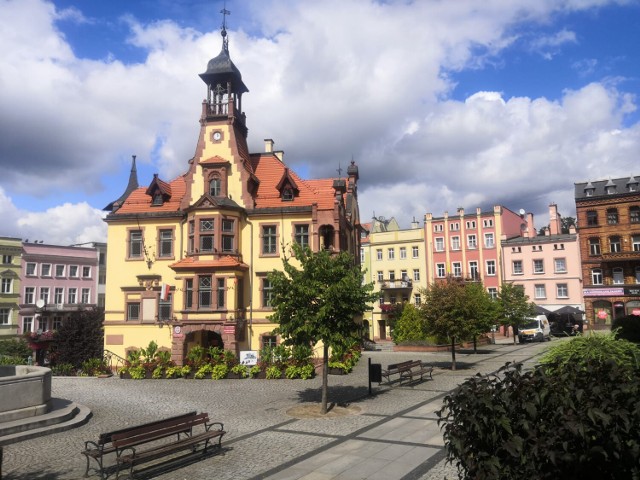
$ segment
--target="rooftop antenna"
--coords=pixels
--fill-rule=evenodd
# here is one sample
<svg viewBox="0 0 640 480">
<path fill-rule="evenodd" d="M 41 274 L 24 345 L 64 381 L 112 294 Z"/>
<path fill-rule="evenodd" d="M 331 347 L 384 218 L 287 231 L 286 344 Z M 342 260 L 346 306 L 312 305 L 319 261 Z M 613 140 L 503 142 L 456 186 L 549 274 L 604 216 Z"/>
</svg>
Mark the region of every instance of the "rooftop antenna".
<svg viewBox="0 0 640 480">
<path fill-rule="evenodd" d="M 224 51 L 228 53 L 228 41 L 226 29 L 226 16 L 231 14 L 231 12 L 230 11 L 226 9 L 226 0 L 225 0 L 223 8 L 220 12 L 223 16 L 223 21 L 221 27 L 222 29 L 221 34 L 223 38 L 223 47 Z"/>
</svg>

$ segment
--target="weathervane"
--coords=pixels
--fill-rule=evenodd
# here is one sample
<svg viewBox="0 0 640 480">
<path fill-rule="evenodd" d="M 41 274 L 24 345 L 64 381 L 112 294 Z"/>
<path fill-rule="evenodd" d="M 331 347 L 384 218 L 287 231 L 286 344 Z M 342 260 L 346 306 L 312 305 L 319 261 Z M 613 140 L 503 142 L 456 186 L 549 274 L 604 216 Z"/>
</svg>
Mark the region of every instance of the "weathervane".
<svg viewBox="0 0 640 480">
<path fill-rule="evenodd" d="M 221 34 L 223 38 L 223 49 L 228 52 L 228 41 L 226 29 L 226 16 L 231 14 L 231 12 L 230 11 L 226 9 L 226 2 L 225 0 L 223 8 L 220 12 L 223 16 L 223 21 L 221 26 L 222 28 Z"/>
<path fill-rule="evenodd" d="M 338 174 L 339 177 L 341 177 L 341 173 L 342 171 L 340 162 L 339 161 L 339 165 L 337 169 L 336 170 Z"/>
</svg>

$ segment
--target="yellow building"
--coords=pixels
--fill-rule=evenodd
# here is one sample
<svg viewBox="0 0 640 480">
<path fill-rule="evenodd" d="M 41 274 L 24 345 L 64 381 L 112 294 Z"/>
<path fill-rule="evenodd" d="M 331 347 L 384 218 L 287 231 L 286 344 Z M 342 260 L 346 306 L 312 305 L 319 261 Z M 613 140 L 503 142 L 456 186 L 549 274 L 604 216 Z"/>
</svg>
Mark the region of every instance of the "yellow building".
<svg viewBox="0 0 640 480">
<path fill-rule="evenodd" d="M 410 229 L 401 229 L 395 219 L 374 218 L 372 224 L 368 224 L 369 236 L 362 239 L 361 258 L 362 266 L 366 269 L 365 282 L 374 282 L 379 299 L 373 306 L 373 310 L 364 314 L 364 330 L 371 340 L 389 340 L 396 304 L 411 302 L 418 305 L 422 302 L 419 290 L 427 286 L 424 229 L 420 227 L 418 222 L 413 221 Z"/>
<path fill-rule="evenodd" d="M 303 180 L 283 162 L 283 151 L 274 151 L 272 139 L 265 140 L 264 152 L 251 154 L 248 149 L 246 117 L 241 108 L 242 95 L 248 91 L 237 68 L 230 59 L 226 32 L 223 25 L 221 53 L 208 63 L 206 72 L 200 75 L 207 88 L 207 98 L 203 101 L 199 136 L 194 156 L 188 162 L 186 174 L 165 182 L 156 175 L 148 186 L 139 188 L 134 160 L 128 186 L 121 197 L 107 206 L 108 240 L 105 321 L 105 349 L 122 356 L 129 350 L 145 347 L 152 341 L 172 352 L 172 358 L 180 365 L 191 346 L 221 346 L 230 351 L 256 350 L 279 341 L 271 333 L 275 325 L 267 318 L 271 314 L 268 272 L 282 268 L 282 254 L 290 254 L 290 246 L 294 241 L 317 250 L 360 252 L 360 231 L 357 195 L 358 168 L 352 161 L 345 178 Z"/>
</svg>

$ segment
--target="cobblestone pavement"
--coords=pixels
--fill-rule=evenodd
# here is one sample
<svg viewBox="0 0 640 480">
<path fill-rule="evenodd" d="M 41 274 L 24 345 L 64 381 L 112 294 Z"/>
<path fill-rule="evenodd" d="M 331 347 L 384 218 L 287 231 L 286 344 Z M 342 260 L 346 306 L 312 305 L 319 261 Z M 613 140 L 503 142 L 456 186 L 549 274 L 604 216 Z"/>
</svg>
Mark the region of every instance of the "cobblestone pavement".
<svg viewBox="0 0 640 480">
<path fill-rule="evenodd" d="M 85 471 L 85 458 L 80 453 L 86 440 L 96 440 L 100 433 L 143 423 L 193 410 L 208 412 L 213 421 L 223 421 L 226 432 L 221 453 L 194 460 L 193 456 L 141 472 L 136 478 L 181 479 L 258 479 L 269 478 L 340 479 L 375 478 L 417 480 L 456 478 L 455 469 L 445 464 L 442 438 L 437 428 L 435 412 L 440 406 L 442 397 L 466 378 L 477 373 L 490 374 L 511 360 L 532 365 L 545 344 L 512 345 L 504 341 L 500 344 L 479 347 L 479 354 L 457 353 L 458 370 L 449 370 L 451 353 L 366 352 L 352 373 L 345 376 L 329 376 L 329 398 L 331 402 L 359 406 L 360 414 L 334 418 L 296 419 L 287 414 L 288 409 L 301 403 L 320 401 L 320 377 L 310 380 L 142 380 L 54 377 L 52 382 L 53 396 L 70 400 L 91 408 L 93 416 L 86 425 L 70 430 L 20 442 L 5 447 L 2 471 L 4 480 L 48 480 L 81 479 Z M 384 366 L 404 360 L 418 359 L 436 364 L 433 379 L 411 386 L 391 388 L 374 384 L 369 397 L 368 358 Z M 346 465 L 346 460 L 362 454 L 363 448 L 368 458 L 356 467 Z M 100 478 L 94 471 L 90 471 L 91 478 Z"/>
</svg>

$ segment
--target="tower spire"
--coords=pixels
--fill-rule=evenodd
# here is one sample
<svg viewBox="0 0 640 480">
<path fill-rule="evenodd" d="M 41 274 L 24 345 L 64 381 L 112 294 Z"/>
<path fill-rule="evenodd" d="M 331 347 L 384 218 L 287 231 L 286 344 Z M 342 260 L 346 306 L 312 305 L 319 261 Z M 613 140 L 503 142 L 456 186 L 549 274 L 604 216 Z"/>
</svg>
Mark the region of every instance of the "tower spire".
<svg viewBox="0 0 640 480">
<path fill-rule="evenodd" d="M 230 11 L 226 9 L 226 2 L 225 0 L 223 8 L 220 12 L 223 16 L 223 21 L 221 27 L 221 35 L 223 39 L 223 50 L 228 53 L 228 41 L 226 27 L 226 16 L 231 14 L 231 12 Z"/>
</svg>

